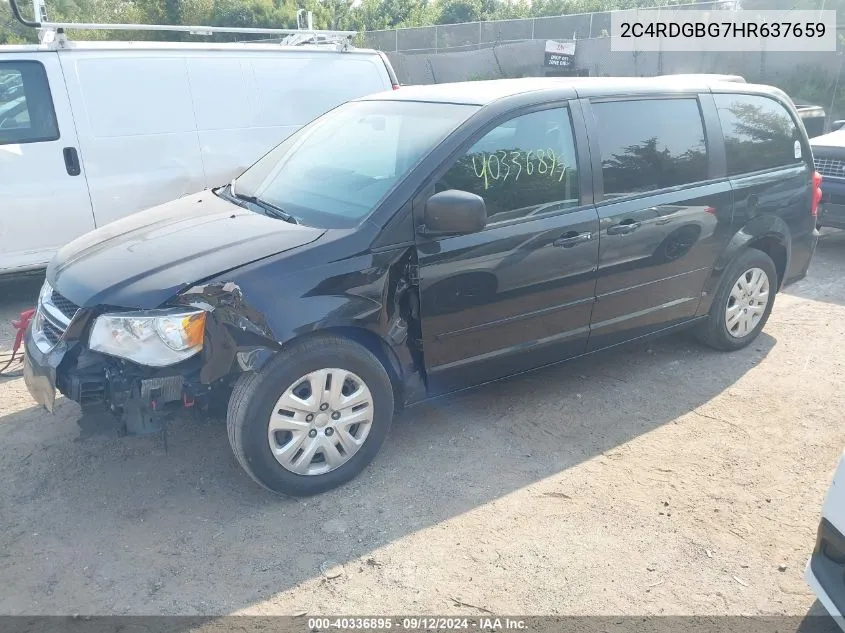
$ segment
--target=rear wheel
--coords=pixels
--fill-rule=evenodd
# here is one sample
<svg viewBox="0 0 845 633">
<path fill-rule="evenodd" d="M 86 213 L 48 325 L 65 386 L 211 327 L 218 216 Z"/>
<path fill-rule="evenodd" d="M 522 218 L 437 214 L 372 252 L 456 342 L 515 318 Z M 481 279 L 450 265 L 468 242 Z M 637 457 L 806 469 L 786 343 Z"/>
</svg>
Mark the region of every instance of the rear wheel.
<svg viewBox="0 0 845 633">
<path fill-rule="evenodd" d="M 227 420 L 230 443 L 240 464 L 254 480 L 271 491 L 297 496 L 309 495 L 325 491 L 349 480 L 359 473 L 375 456 L 388 432 L 393 414 L 393 391 L 388 374 L 376 357 L 365 348 L 349 340 L 334 336 L 321 336 L 295 343 L 260 371 L 246 374 L 236 384 L 229 405 Z"/>
<path fill-rule="evenodd" d="M 698 338 L 708 346 L 721 350 L 733 350 L 743 348 L 752 342 L 760 333 L 768 319 L 774 302 L 777 286 L 777 273 L 774 263 L 766 253 L 755 249 L 748 249 L 739 255 L 726 269 L 714 299 L 707 322 L 697 332 Z"/>
</svg>

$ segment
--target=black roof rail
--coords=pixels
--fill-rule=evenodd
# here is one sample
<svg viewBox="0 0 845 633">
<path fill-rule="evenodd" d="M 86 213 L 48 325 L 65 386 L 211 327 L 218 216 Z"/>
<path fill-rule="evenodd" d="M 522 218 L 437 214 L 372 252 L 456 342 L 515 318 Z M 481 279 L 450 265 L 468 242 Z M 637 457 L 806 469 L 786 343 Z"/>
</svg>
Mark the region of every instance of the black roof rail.
<svg viewBox="0 0 845 633">
<path fill-rule="evenodd" d="M 32 28 L 41 28 L 41 23 L 27 20 L 23 17 L 17 5 L 16 0 L 9 0 L 10 7 L 13 15 L 15 19 L 25 26 Z"/>
</svg>

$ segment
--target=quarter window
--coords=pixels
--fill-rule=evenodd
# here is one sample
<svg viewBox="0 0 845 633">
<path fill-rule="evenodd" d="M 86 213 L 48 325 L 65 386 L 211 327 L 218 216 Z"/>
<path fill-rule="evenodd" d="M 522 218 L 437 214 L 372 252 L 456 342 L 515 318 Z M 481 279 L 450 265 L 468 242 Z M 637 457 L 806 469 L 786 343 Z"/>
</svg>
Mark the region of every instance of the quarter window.
<svg viewBox="0 0 845 633">
<path fill-rule="evenodd" d="M 596 123 L 601 156 L 605 198 L 617 198 L 706 180 L 708 171 L 705 135 L 697 98 L 678 99 L 651 99 L 593 103 L 592 107 Z"/>
<path fill-rule="evenodd" d="M 14 144 L 56 140 L 60 137 L 44 67 L 36 62 L 21 61 L 19 62 L 0 62 L 0 144 Z"/>
<path fill-rule="evenodd" d="M 568 108 L 555 108 L 519 116 L 493 129 L 471 147 L 450 169 L 437 184 L 436 190 L 456 189 L 471 192 L 484 198 L 490 223 L 555 212 L 580 205 L 576 152 Z"/>
<path fill-rule="evenodd" d="M 784 106 L 772 99 L 758 95 L 716 94 L 714 96 L 725 140 L 728 174 L 733 175 L 798 164 L 802 163 L 799 132 L 791 116 Z"/>
</svg>

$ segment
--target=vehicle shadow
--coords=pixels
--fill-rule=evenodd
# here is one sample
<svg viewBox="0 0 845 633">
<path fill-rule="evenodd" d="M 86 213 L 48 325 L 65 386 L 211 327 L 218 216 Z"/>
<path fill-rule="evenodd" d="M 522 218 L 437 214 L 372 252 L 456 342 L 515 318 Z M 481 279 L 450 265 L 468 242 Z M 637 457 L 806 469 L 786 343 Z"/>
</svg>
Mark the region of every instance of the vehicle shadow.
<svg viewBox="0 0 845 633">
<path fill-rule="evenodd" d="M 842 633 L 842 629 L 840 629 L 836 622 L 828 613 L 822 604 L 817 599 L 810 608 L 802 620 L 796 632 L 797 633 Z"/>
<path fill-rule="evenodd" d="M 845 267 L 845 231 L 830 229 L 823 229 L 807 278 L 786 288 L 784 293 L 806 299 L 834 303 L 838 305 L 845 305 L 845 286 L 842 282 L 840 271 Z"/>
<path fill-rule="evenodd" d="M 543 480 L 695 411 L 737 381 L 768 354 L 777 341 L 764 332 L 750 348 L 730 354 L 709 351 L 680 335 L 556 366 L 425 403 L 400 414 L 378 458 L 354 482 L 319 496 L 300 500 L 275 497 L 254 484 L 240 469 L 230 451 L 223 422 L 187 419 L 170 427 L 166 452 L 161 436 L 123 439 L 96 437 L 75 443 L 77 405 L 60 398 L 55 419 L 33 406 L 0 418 L 0 517 L 0 551 L 9 553 L 0 566 L 2 577 L 43 577 L 43 585 L 20 584 L 0 597 L 0 611 L 66 614 L 80 611 L 80 604 L 90 613 L 220 615 L 243 609 L 324 573 L 328 563 L 365 568 L 369 562 L 358 561 L 378 548 Z M 74 583 L 55 571 L 65 565 L 79 569 Z M 722 422 L 701 412 L 701 423 L 720 429 Z M 217 569 L 238 569 L 219 583 Z"/>
</svg>

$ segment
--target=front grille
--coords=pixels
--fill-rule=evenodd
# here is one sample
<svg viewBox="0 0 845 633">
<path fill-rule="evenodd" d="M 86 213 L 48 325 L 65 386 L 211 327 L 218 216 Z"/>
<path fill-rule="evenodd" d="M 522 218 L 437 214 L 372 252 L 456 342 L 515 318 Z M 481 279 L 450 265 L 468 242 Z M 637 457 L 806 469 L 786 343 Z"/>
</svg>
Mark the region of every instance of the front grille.
<svg viewBox="0 0 845 633">
<path fill-rule="evenodd" d="M 44 336 L 51 345 L 56 345 L 60 339 L 64 332 L 48 320 L 43 318 L 42 323 L 42 332 Z"/>
<path fill-rule="evenodd" d="M 824 177 L 845 179 L 845 160 L 833 158 L 815 158 L 815 169 Z"/>
<path fill-rule="evenodd" d="M 51 294 L 51 303 L 69 320 L 73 318 L 80 306 L 78 306 L 66 298 L 54 289 Z"/>
<path fill-rule="evenodd" d="M 44 353 L 51 351 L 62 339 L 80 309 L 78 306 L 55 290 L 45 281 L 40 294 L 37 317 L 33 329 L 33 334 L 36 345 Z"/>
</svg>

